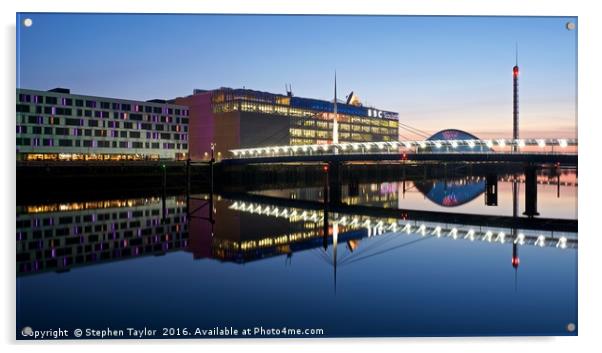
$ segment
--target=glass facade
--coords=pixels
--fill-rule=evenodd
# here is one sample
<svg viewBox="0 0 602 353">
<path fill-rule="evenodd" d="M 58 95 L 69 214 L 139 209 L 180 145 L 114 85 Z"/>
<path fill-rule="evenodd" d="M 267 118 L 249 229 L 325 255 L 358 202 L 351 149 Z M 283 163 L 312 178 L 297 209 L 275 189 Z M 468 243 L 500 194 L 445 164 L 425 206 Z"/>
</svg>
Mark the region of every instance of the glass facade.
<svg viewBox="0 0 602 353">
<path fill-rule="evenodd" d="M 133 160 L 186 159 L 188 152 L 188 136 L 189 114 L 188 107 L 157 101 L 148 102 L 76 95 L 71 94 L 68 89 L 59 89 L 44 91 L 17 89 L 16 114 L 16 144 L 18 160 Z"/>
<path fill-rule="evenodd" d="M 289 132 L 291 145 L 331 143 L 332 137 L 334 114 L 334 104 L 328 101 L 281 95 L 245 89 L 235 89 L 224 88 L 213 91 L 212 96 L 212 108 L 214 114 L 233 112 L 238 111 L 242 113 L 247 112 L 267 114 L 290 119 Z M 398 113 L 360 106 L 338 103 L 337 107 L 339 142 L 355 142 L 394 141 L 398 140 Z"/>
</svg>

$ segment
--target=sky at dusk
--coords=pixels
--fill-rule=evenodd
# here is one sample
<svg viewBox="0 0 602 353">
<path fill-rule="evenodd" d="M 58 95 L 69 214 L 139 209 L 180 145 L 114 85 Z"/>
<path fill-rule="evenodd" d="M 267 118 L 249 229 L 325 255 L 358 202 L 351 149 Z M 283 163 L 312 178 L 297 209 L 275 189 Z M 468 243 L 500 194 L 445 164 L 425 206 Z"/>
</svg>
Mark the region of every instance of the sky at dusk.
<svg viewBox="0 0 602 353">
<path fill-rule="evenodd" d="M 459 17 L 191 15 L 59 14 L 17 14 L 17 87 L 46 90 L 56 87 L 66 87 L 77 94 L 146 100 L 156 98 L 167 99 L 191 94 L 194 88 L 243 87 L 276 93 L 285 93 L 285 84 L 292 84 L 293 93 L 298 96 L 332 100 L 333 78 L 336 69 L 340 99 L 353 90 L 365 105 L 399 112 L 401 122 L 433 133 L 444 128 L 456 128 L 468 131 L 480 137 L 510 137 L 512 132 L 512 68 L 515 63 L 515 42 L 519 45 L 521 137 L 576 137 L 577 30 L 566 30 L 567 21 L 578 22 L 574 17 Z M 33 19 L 33 26 L 26 28 L 20 24 L 25 17 Z M 401 131 L 404 136 L 417 137 L 409 133 Z"/>
</svg>

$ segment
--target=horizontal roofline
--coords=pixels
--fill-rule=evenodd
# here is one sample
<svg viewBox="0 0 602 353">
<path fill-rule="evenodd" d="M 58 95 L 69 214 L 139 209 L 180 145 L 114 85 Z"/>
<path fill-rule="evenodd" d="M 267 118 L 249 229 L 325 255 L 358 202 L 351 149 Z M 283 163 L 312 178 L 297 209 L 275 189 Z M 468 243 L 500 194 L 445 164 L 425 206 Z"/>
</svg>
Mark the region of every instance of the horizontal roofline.
<svg viewBox="0 0 602 353">
<path fill-rule="evenodd" d="M 61 95 L 67 95 L 75 97 L 98 99 L 100 100 L 104 99 L 115 100 L 131 103 L 136 103 L 142 105 L 169 105 L 187 109 L 189 109 L 189 107 L 185 105 L 181 105 L 170 103 L 169 104 L 169 100 L 160 99 L 142 100 L 137 100 L 121 98 L 99 96 L 78 94 L 70 93 L 64 93 L 55 91 L 55 89 L 51 90 L 43 90 L 24 88 L 16 88 L 17 93 L 21 91 L 34 92 L 40 95 L 50 94 Z M 165 103 L 156 102 L 153 101 L 161 101 Z"/>
<path fill-rule="evenodd" d="M 298 98 L 303 99 L 320 101 L 329 103 L 333 104 L 334 102 L 330 100 L 323 99 L 317 98 L 313 98 L 298 96 L 289 96 L 285 94 L 275 93 L 245 88 L 220 87 L 216 89 L 210 90 L 194 90 L 200 92 L 195 94 L 203 94 L 211 92 L 216 92 L 222 90 L 239 91 L 243 91 L 271 95 L 286 98 Z M 382 109 L 372 106 L 363 106 L 359 107 L 351 104 L 347 104 L 344 100 L 337 100 L 337 105 L 343 105 L 353 107 L 363 108 L 370 109 L 374 109 L 391 113 L 398 113 L 398 112 Z M 194 91 L 193 93 L 191 96 L 195 95 Z"/>
</svg>

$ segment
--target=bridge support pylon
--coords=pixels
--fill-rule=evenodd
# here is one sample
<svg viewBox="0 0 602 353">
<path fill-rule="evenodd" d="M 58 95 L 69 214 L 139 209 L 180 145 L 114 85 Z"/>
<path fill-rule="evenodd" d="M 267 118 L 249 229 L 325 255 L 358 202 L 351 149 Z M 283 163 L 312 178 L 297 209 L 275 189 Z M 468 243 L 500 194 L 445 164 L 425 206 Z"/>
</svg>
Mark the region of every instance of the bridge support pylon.
<svg viewBox="0 0 602 353">
<path fill-rule="evenodd" d="M 342 203 L 342 191 L 340 171 L 341 166 L 341 162 L 337 161 L 328 161 L 327 172 L 328 193 L 329 195 L 328 200 L 330 204 L 338 205 Z"/>
<path fill-rule="evenodd" d="M 485 202 L 486 206 L 498 206 L 498 179 L 496 174 L 488 174 L 486 177 L 486 187 Z"/>
<path fill-rule="evenodd" d="M 525 168 L 525 211 L 523 214 L 531 218 L 539 215 L 537 208 L 537 167 L 533 165 L 527 165 Z"/>
</svg>

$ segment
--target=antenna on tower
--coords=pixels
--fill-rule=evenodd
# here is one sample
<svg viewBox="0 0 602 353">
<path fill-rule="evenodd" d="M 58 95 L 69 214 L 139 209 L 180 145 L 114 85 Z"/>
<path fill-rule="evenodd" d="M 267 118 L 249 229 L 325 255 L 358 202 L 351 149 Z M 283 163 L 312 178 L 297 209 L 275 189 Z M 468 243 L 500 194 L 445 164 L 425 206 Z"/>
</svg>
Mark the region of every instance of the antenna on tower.
<svg viewBox="0 0 602 353">
<path fill-rule="evenodd" d="M 337 95 L 337 82 L 336 71 L 335 69 L 334 78 L 334 98 L 335 100 L 334 101 L 336 105 Z"/>
<path fill-rule="evenodd" d="M 513 69 L 513 139 L 519 139 L 519 105 L 518 82 L 519 78 L 518 55 L 518 41 L 515 44 L 515 57 L 516 63 Z M 513 151 L 517 151 L 517 147 L 513 145 Z"/>
</svg>

